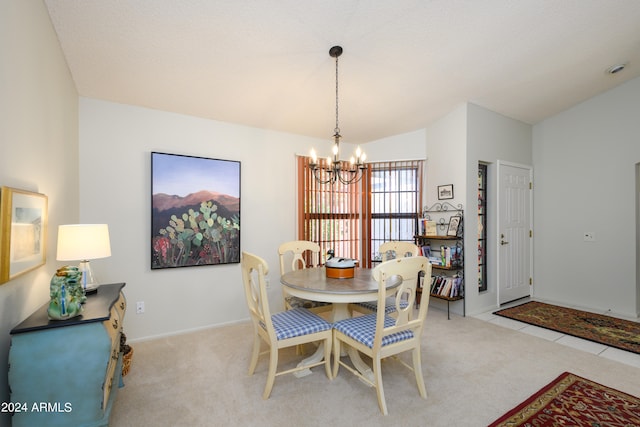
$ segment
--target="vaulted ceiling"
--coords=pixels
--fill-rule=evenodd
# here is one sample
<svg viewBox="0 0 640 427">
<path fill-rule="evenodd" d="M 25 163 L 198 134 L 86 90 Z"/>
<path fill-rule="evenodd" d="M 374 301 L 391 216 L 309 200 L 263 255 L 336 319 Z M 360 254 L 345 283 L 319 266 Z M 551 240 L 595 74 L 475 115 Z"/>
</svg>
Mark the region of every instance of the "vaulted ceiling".
<svg viewBox="0 0 640 427">
<path fill-rule="evenodd" d="M 44 0 L 80 95 L 267 129 L 330 139 L 335 126 L 335 63 L 328 53 L 331 46 L 340 45 L 345 51 L 339 59 L 339 125 L 345 142 L 361 143 L 422 128 L 466 101 L 519 120 L 533 124 L 635 77 L 640 76 L 640 0 L 184 0 Z M 615 64 L 627 64 L 624 70 L 613 75 L 606 71 Z"/>
</svg>

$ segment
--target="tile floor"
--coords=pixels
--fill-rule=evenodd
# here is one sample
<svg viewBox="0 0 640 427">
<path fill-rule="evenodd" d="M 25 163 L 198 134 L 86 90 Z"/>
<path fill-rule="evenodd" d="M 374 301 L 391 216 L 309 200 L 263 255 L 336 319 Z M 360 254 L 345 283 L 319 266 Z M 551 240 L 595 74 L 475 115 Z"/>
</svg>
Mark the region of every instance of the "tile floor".
<svg viewBox="0 0 640 427">
<path fill-rule="evenodd" d="M 494 315 L 493 311 L 473 316 L 473 317 L 505 327 L 520 331 L 534 336 L 556 342 L 560 344 L 565 345 L 622 363 L 640 368 L 640 354 L 633 353 L 575 337 L 543 328 L 538 327 L 514 320 L 499 316 Z M 519 300 L 511 305 L 519 305 L 527 301 L 525 300 Z M 506 304 L 500 309 L 509 307 L 510 305 Z M 610 313 L 601 313 L 608 315 Z"/>
</svg>

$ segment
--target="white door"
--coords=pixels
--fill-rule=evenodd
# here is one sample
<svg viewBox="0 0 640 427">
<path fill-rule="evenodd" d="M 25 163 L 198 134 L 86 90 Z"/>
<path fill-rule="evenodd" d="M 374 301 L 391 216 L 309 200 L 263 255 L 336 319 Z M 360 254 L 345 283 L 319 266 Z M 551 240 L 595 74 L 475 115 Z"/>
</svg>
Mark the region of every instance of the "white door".
<svg viewBox="0 0 640 427">
<path fill-rule="evenodd" d="M 498 303 L 501 304 L 531 295 L 530 294 L 532 275 L 531 267 L 532 229 L 531 213 L 532 209 L 532 168 L 528 166 L 510 164 L 498 161 L 497 165 L 498 189 L 498 234 L 497 239 L 498 267 Z"/>
</svg>

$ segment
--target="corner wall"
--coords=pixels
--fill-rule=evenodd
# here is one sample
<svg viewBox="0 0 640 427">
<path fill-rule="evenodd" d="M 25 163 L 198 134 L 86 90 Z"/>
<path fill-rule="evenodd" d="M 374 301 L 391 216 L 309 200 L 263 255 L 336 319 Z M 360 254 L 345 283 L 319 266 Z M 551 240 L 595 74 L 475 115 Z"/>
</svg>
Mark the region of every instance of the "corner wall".
<svg viewBox="0 0 640 427">
<path fill-rule="evenodd" d="M 533 151 L 535 174 L 534 204 L 535 244 L 534 251 L 535 297 L 557 303 L 637 317 L 639 311 L 638 280 L 636 276 L 636 187 L 635 168 L 640 159 L 640 78 L 636 78 L 536 125 L 533 130 Z M 596 242 L 584 242 L 584 232 L 595 232 Z"/>
<path fill-rule="evenodd" d="M 426 205 L 430 206 L 437 202 L 437 185 L 454 184 L 454 199 L 447 201 L 454 205 L 462 204 L 464 209 L 465 255 L 465 302 L 467 315 L 481 313 L 497 307 L 496 278 L 494 268 L 489 267 L 488 291 L 479 293 L 477 287 L 477 212 L 477 177 L 478 161 L 489 163 L 490 169 L 499 160 L 531 165 L 531 126 L 488 110 L 473 104 L 467 103 L 459 106 L 446 116 L 429 126 L 427 130 L 427 194 Z M 495 262 L 495 239 L 492 239 L 491 230 L 495 230 L 495 216 L 490 216 L 488 227 L 488 253 L 490 264 Z M 451 303 L 451 311 L 462 315 L 462 303 Z M 489 211 L 497 212 L 495 193 L 489 201 Z M 446 302 L 432 298 L 430 303 L 446 309 Z M 489 188 L 495 192 L 495 182 L 489 181 Z"/>
<path fill-rule="evenodd" d="M 10 342 L 9 331 L 49 299 L 49 281 L 60 263 L 55 261 L 55 249 L 58 224 L 77 222 L 78 208 L 78 114 L 77 93 L 43 1 L 1 1 L 0 6 L 0 104 L 0 185 L 41 193 L 48 196 L 48 229 L 46 242 L 47 264 L 0 286 L 0 367 L 0 403 L 9 401 L 6 369 Z M 0 416 L 0 426 L 10 426 L 10 415 L 3 412 Z"/>
</svg>

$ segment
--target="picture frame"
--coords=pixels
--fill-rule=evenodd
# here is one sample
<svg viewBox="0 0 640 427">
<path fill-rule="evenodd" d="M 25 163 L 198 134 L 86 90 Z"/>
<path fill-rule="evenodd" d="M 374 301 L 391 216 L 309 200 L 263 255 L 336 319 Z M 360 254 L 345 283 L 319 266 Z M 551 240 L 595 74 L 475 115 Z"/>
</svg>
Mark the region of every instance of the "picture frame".
<svg viewBox="0 0 640 427">
<path fill-rule="evenodd" d="M 158 269 L 240 263 L 240 201 L 241 163 L 236 161 L 157 152 L 151 152 L 151 270 Z"/>
<path fill-rule="evenodd" d="M 462 228 L 462 217 L 458 215 L 455 215 L 450 217 L 449 224 L 447 232 L 447 236 L 457 236 L 461 234 Z"/>
<path fill-rule="evenodd" d="M 46 195 L 39 193 L 3 186 L 0 190 L 0 285 L 39 267 L 46 263 L 46 242 L 48 214 L 47 215 L 48 199 Z"/>
<path fill-rule="evenodd" d="M 453 184 L 449 184 L 447 185 L 442 185 L 437 187 L 437 190 L 438 200 L 444 200 L 453 199 L 454 197 Z"/>
</svg>

